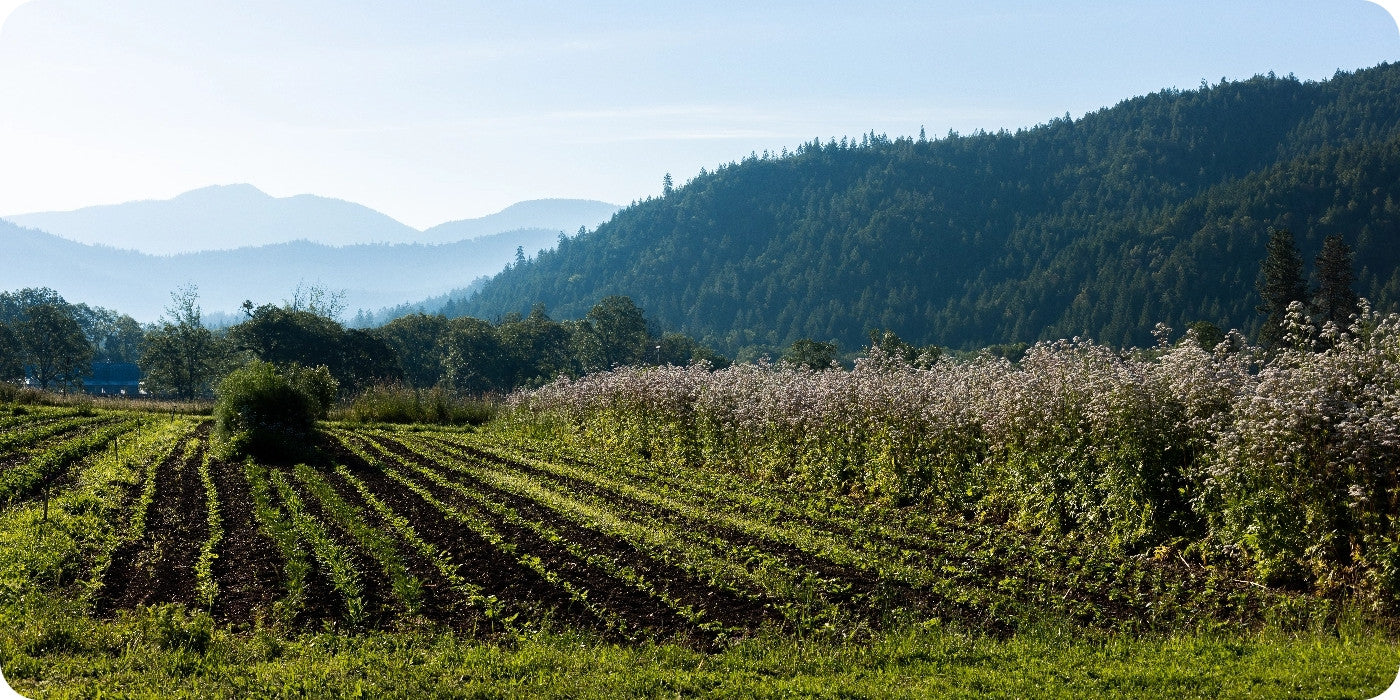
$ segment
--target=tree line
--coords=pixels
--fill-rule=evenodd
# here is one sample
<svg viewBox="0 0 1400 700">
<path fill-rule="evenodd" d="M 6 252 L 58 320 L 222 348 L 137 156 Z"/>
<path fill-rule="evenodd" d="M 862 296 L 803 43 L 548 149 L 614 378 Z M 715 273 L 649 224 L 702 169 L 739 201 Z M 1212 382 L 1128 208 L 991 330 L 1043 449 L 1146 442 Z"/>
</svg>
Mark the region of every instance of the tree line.
<svg viewBox="0 0 1400 700">
<path fill-rule="evenodd" d="M 143 387 L 149 394 L 189 399 L 210 396 L 219 379 L 255 360 L 285 369 L 325 367 L 342 397 L 353 396 L 374 385 L 400 385 L 421 389 L 436 387 L 463 394 L 481 395 L 540 385 L 563 375 L 577 376 L 617 365 L 688 364 L 701 359 L 723 367 L 728 360 L 683 334 L 658 332 L 631 298 L 611 295 L 598 302 L 580 320 L 556 321 L 538 304 L 527 315 L 507 314 L 494 323 L 474 318 L 414 313 L 373 329 L 348 328 L 335 318 L 342 309 L 336 296 L 314 288 L 280 304 L 243 303 L 243 321 L 216 332 L 205 326 L 195 286 L 178 289 L 160 320 L 144 327 L 128 316 L 104 309 L 69 303 L 51 289 L 29 289 L 0 293 L 0 381 L 29 382 L 45 390 L 79 390 L 94 362 L 129 362 L 138 364 L 144 376 Z"/>
<path fill-rule="evenodd" d="M 210 395 L 218 380 L 253 360 L 296 372 L 322 367 L 335 392 L 349 397 L 375 385 L 400 385 L 418 389 L 441 388 L 460 394 L 481 395 L 543 385 L 560 376 L 579 376 L 623 365 L 684 365 L 703 360 L 715 367 L 726 367 L 730 360 L 679 332 L 658 334 L 643 312 L 628 296 L 605 296 L 580 320 L 554 321 L 540 302 L 526 315 L 510 312 L 495 323 L 472 317 L 415 312 L 373 329 L 348 328 L 334 319 L 342 309 L 337 297 L 315 287 L 280 305 L 243 303 L 244 321 L 217 332 L 204 326 L 195 286 L 178 289 L 160 321 L 144 328 L 130 317 L 104 308 L 69 303 L 52 290 L 40 288 L 0 293 L 0 381 L 30 381 L 43 389 L 79 389 L 93 362 L 135 362 L 140 366 L 148 393 L 191 399 Z M 1302 256 L 1289 229 L 1272 229 L 1256 280 L 1259 344 L 1272 350 L 1286 344 L 1290 312 L 1306 311 L 1318 328 L 1346 328 L 1360 308 L 1352 250 L 1340 236 L 1327 236 L 1313 264 L 1313 285 L 1307 282 Z M 910 344 L 891 329 L 870 330 L 867 349 L 917 365 L 928 366 L 947 353 L 941 346 Z M 799 337 L 782 351 L 778 360 L 816 371 L 843 360 L 838 343 Z M 1208 320 L 1190 324 L 1197 341 L 1209 348 L 1225 338 L 1224 330 Z M 1027 347 L 1023 344 L 1003 344 L 981 349 L 1014 360 Z"/>
</svg>

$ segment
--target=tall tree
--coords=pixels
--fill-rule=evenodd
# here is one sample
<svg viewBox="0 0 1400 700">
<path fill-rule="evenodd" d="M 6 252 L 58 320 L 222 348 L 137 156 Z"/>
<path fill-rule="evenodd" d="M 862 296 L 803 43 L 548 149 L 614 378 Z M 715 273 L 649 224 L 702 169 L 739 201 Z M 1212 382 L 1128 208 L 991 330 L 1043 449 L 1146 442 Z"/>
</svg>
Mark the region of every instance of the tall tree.
<svg viewBox="0 0 1400 700">
<path fill-rule="evenodd" d="M 1315 274 L 1317 281 L 1317 288 L 1313 297 L 1312 308 L 1314 316 L 1319 323 L 1332 322 L 1341 328 L 1347 328 L 1351 315 L 1358 311 L 1358 297 L 1352 287 L 1354 280 L 1352 252 L 1340 235 L 1330 235 L 1324 239 L 1321 251 L 1315 260 Z"/>
<path fill-rule="evenodd" d="M 798 367 L 804 367 L 816 371 L 827 369 L 836 359 L 839 347 L 833 342 L 820 342 L 806 338 L 795 340 L 782 355 L 782 361 Z"/>
<path fill-rule="evenodd" d="M 606 367 L 635 364 L 645 360 L 645 352 L 651 337 L 642 311 L 628 296 L 612 295 L 602 299 L 589 311 L 586 317 L 600 340 Z"/>
<path fill-rule="evenodd" d="M 172 293 L 172 302 L 158 326 L 147 335 L 145 349 L 138 364 L 146 374 L 145 383 L 149 390 L 161 393 L 171 393 L 185 399 L 190 399 L 210 392 L 214 380 L 225 366 L 228 354 L 225 344 L 203 325 L 196 286 L 190 284 Z"/>
<path fill-rule="evenodd" d="M 23 349 L 18 336 L 8 324 L 0 322 L 0 382 L 7 382 L 18 383 L 24 380 L 24 372 Z"/>
<path fill-rule="evenodd" d="M 429 388 L 438 383 L 443 377 L 443 350 L 439 342 L 447 332 L 449 322 L 443 314 L 431 315 L 419 312 L 398 318 L 374 330 L 395 352 L 404 378 L 414 388 Z"/>
<path fill-rule="evenodd" d="M 1288 307 L 1294 302 L 1307 303 L 1307 287 L 1304 278 L 1302 257 L 1295 244 L 1291 231 L 1281 228 L 1272 230 L 1266 249 L 1266 257 L 1262 262 L 1257 284 L 1261 303 L 1256 309 L 1266 317 L 1259 333 L 1259 343 L 1267 348 L 1275 348 L 1282 344 L 1284 336 L 1284 322 Z"/>
<path fill-rule="evenodd" d="M 18 324 L 17 331 L 33 381 L 45 390 L 55 385 L 81 387 L 81 377 L 89 371 L 93 349 L 72 312 L 72 306 L 42 303 L 27 309 L 27 319 Z"/>
<path fill-rule="evenodd" d="M 506 355 L 494 329 L 487 322 L 469 317 L 460 317 L 449 322 L 446 330 L 441 337 L 437 351 L 441 358 L 443 383 L 455 391 L 477 394 L 506 389 L 507 381 Z"/>
</svg>

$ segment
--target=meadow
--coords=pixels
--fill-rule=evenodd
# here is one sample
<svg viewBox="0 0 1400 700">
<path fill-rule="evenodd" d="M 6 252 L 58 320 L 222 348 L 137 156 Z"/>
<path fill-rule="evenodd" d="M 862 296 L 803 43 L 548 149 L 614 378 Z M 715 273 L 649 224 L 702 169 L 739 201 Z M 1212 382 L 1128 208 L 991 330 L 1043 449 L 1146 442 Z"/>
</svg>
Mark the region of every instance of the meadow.
<svg viewBox="0 0 1400 700">
<path fill-rule="evenodd" d="M 0 667 L 10 685 L 28 696 L 779 696 L 995 696 L 1374 697 L 1396 677 L 1397 528 L 1400 319 L 1366 314 L 1348 331 L 1295 332 L 1291 348 L 1267 355 L 1233 337 L 1207 349 L 1191 338 L 1129 353 L 1078 340 L 1036 345 L 1017 364 L 993 357 L 918 362 L 874 354 L 851 370 L 759 365 L 621 368 L 516 394 L 481 427 L 324 421 L 297 460 L 251 459 L 222 450 L 206 415 L 115 406 L 3 404 L 0 415 Z"/>
</svg>

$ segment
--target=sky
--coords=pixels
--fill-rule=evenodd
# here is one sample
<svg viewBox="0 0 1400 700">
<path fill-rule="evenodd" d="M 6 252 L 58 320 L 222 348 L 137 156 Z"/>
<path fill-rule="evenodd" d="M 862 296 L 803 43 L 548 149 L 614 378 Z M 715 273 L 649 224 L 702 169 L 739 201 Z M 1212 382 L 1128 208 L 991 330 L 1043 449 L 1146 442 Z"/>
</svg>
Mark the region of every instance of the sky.
<svg viewBox="0 0 1400 700">
<path fill-rule="evenodd" d="M 682 184 L 700 171 L 756 153 L 875 131 L 892 137 L 1030 127 L 1066 114 L 1076 117 L 1133 96 L 1273 72 L 1310 81 L 1400 58 L 1399 0 L 1379 4 L 1358 0 L 1140 0 L 824 2 L 473 2 L 461 0 L 0 0 L 0 216 L 168 197 L 213 184 L 249 183 L 276 197 L 307 193 L 359 202 L 417 228 L 493 213 L 517 201 L 553 197 L 598 199 L 622 205 L 660 193 L 664 173 Z"/>
</svg>

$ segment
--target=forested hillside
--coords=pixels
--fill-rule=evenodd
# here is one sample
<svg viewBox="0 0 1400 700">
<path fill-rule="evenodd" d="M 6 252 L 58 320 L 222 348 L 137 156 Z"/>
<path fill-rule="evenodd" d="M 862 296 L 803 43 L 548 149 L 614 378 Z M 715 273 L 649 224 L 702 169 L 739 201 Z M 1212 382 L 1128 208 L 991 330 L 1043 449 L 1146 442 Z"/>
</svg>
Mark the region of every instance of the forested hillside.
<svg viewBox="0 0 1400 700">
<path fill-rule="evenodd" d="M 1400 297 L 1400 67 L 1387 64 L 1315 83 L 1274 75 L 1134 98 L 1078 119 L 1060 118 L 1028 130 L 927 139 L 864 135 L 858 140 L 812 141 L 792 153 L 752 155 L 624 210 L 598 229 L 500 273 L 460 311 L 490 319 L 543 302 L 554 317 L 578 318 L 605 295 L 628 294 L 667 330 L 685 332 L 731 355 L 744 347 L 777 348 L 805 336 L 857 349 L 876 328 L 892 330 L 910 342 L 960 348 L 1079 335 L 1114 344 L 1146 344 L 1159 320 L 1179 329 L 1200 320 L 1253 332 L 1259 324 L 1255 283 L 1271 227 L 1290 228 L 1310 268 L 1325 236 L 1339 234 L 1354 252 L 1358 292 L 1381 308 L 1393 308 Z"/>
</svg>

